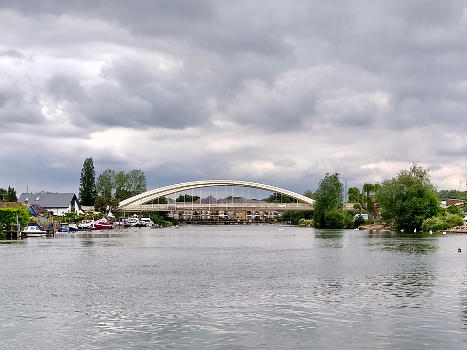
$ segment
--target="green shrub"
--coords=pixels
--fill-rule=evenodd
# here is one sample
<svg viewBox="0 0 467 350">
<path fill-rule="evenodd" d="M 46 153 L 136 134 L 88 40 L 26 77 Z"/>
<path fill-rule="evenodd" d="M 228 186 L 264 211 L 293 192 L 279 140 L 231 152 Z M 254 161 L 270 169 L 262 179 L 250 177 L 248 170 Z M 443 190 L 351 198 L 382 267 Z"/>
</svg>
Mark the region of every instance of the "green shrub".
<svg viewBox="0 0 467 350">
<path fill-rule="evenodd" d="M 426 232 L 430 230 L 437 231 L 445 230 L 453 227 L 462 225 L 463 221 L 461 216 L 457 214 L 444 213 L 439 215 L 431 217 L 423 221 L 422 226 L 422 230 Z"/>
<path fill-rule="evenodd" d="M 12 225 L 16 225 L 16 216 L 18 216 L 18 221 L 21 227 L 27 226 L 29 222 L 29 212 L 27 208 L 23 206 L 18 207 L 10 208 L 0 208 L 0 230 L 3 225 L 9 226 Z"/>
<path fill-rule="evenodd" d="M 461 211 L 459 207 L 454 205 L 450 205 L 450 206 L 446 208 L 446 211 L 451 214 L 456 214 L 461 215 Z"/>
<path fill-rule="evenodd" d="M 303 219 L 300 219 L 298 224 L 300 225 L 298 226 L 305 227 L 312 227 L 313 225 L 313 219 L 306 219 L 302 218 Z"/>
<path fill-rule="evenodd" d="M 353 225 L 354 223 L 354 227 L 358 227 L 366 223 L 366 221 L 363 217 L 363 216 L 358 215 L 360 216 L 357 216 L 354 220 Z"/>
</svg>

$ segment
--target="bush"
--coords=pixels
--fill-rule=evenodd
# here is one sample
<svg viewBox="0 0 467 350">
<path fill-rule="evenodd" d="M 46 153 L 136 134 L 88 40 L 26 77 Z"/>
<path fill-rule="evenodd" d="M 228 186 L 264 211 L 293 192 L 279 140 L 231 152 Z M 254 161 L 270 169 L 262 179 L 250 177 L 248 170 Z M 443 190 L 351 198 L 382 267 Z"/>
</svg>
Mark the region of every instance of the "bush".
<svg viewBox="0 0 467 350">
<path fill-rule="evenodd" d="M 358 227 L 366 223 L 366 221 L 361 215 L 357 215 L 359 216 L 355 217 L 354 222 L 354 227 Z"/>
<path fill-rule="evenodd" d="M 454 205 L 450 205 L 450 206 L 446 208 L 446 211 L 451 214 L 456 214 L 461 215 L 461 211 L 459 207 Z"/>
<path fill-rule="evenodd" d="M 325 228 L 354 228 L 354 222 L 353 218 L 351 214 L 341 209 L 332 209 L 325 212 Z"/>
<path fill-rule="evenodd" d="M 0 208 L 0 230 L 4 225 L 8 226 L 12 225 L 16 225 L 16 216 L 18 216 L 18 221 L 21 227 L 27 226 L 29 222 L 29 212 L 27 208 L 23 206 L 18 207 L 10 208 Z"/>
<path fill-rule="evenodd" d="M 461 216 L 457 214 L 446 213 L 445 215 L 437 215 L 423 221 L 422 226 L 422 230 L 426 232 L 430 230 L 439 231 L 458 226 L 462 225 L 463 221 Z"/>
<path fill-rule="evenodd" d="M 300 219 L 298 224 L 300 225 L 298 226 L 305 227 L 313 227 L 313 219 L 302 219 L 304 218 Z"/>
<path fill-rule="evenodd" d="M 299 225 L 300 221 L 300 220 L 304 219 L 308 220 L 313 218 L 313 212 L 311 211 L 286 211 L 280 216 L 280 220 L 284 222 L 289 222 L 293 225 Z"/>
</svg>

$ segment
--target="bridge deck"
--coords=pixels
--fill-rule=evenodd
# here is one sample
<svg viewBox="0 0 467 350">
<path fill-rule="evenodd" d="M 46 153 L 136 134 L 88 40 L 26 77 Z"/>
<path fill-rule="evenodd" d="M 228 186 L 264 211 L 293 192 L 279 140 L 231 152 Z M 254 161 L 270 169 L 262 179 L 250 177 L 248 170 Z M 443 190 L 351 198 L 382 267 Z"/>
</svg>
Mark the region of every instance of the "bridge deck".
<svg viewBox="0 0 467 350">
<path fill-rule="evenodd" d="M 120 209 L 125 212 L 143 212 L 166 211 L 191 210 L 200 211 L 209 210 L 240 211 L 240 210 L 253 211 L 310 211 L 314 209 L 311 205 L 303 203 L 226 203 L 196 204 L 179 202 L 175 204 L 146 204 L 130 206 Z"/>
</svg>

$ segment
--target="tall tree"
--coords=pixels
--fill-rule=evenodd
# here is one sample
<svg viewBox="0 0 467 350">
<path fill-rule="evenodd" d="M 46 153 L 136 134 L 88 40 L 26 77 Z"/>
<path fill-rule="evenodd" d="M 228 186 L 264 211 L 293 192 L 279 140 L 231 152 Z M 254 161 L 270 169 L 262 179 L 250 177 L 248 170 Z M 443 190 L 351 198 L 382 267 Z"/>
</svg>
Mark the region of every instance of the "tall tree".
<svg viewBox="0 0 467 350">
<path fill-rule="evenodd" d="M 128 175 L 123 171 L 119 171 L 115 176 L 115 197 L 120 201 L 121 201 L 130 197 L 130 196 L 128 188 Z"/>
<path fill-rule="evenodd" d="M 6 201 L 7 199 L 6 200 L 7 196 L 7 190 L 3 188 L 0 188 L 0 201 Z"/>
<path fill-rule="evenodd" d="M 384 181 L 377 193 L 377 197 L 381 210 L 381 215 L 383 220 L 394 224 L 398 228 L 411 229 L 420 228 L 424 220 L 437 214 L 439 210 L 439 202 L 436 191 L 430 180 L 429 175 L 427 170 L 415 164 L 409 169 L 400 171 L 398 175 L 390 180 Z"/>
<path fill-rule="evenodd" d="M 342 209 L 343 205 L 343 186 L 340 181 L 338 172 L 332 175 L 326 173 L 324 177 L 321 181 L 319 185 L 318 189 L 315 194 L 316 203 L 314 213 L 314 225 L 317 227 L 326 227 L 326 218 L 325 220 L 326 213 L 336 210 Z"/>
<path fill-rule="evenodd" d="M 102 197 L 106 199 L 110 199 L 114 196 L 115 182 L 115 171 L 111 169 L 106 169 L 103 173 L 98 176 L 96 188 L 97 190 L 98 196 Z"/>
<path fill-rule="evenodd" d="M 17 197 L 15 189 L 12 187 L 8 186 L 8 189 L 6 195 L 6 201 L 12 202 L 16 202 L 17 201 Z"/>
<path fill-rule="evenodd" d="M 139 169 L 132 169 L 127 175 L 127 185 L 130 196 L 133 196 L 142 193 L 146 191 L 146 180 L 145 175 L 143 171 Z"/>
<path fill-rule="evenodd" d="M 95 174 L 94 166 L 92 157 L 90 157 L 85 159 L 81 172 L 79 194 L 81 204 L 86 206 L 93 205 L 95 199 L 97 195 L 96 193 Z"/>
<path fill-rule="evenodd" d="M 138 169 L 133 169 L 127 173 L 123 171 L 119 171 L 115 176 L 115 196 L 119 201 L 124 200 L 132 196 L 142 193 L 146 191 L 146 179 L 143 171 Z"/>
<path fill-rule="evenodd" d="M 360 195 L 361 197 L 360 190 L 356 187 L 352 187 L 348 189 L 348 201 L 352 203 L 359 203 L 360 201 Z"/>
</svg>

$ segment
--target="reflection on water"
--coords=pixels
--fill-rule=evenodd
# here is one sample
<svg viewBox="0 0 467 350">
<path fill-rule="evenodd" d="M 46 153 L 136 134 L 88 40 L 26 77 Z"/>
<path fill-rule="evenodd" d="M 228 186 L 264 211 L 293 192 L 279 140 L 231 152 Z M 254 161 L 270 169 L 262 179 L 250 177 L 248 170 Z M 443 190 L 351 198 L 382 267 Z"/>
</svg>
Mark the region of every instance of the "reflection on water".
<svg viewBox="0 0 467 350">
<path fill-rule="evenodd" d="M 268 225 L 204 227 L 198 226 L 159 230 L 141 229 L 67 235 L 37 240 L 29 239 L 11 244 L 1 244 L 0 303 L 0 349 L 32 348 L 118 349 L 272 349 L 372 349 L 465 348 L 467 324 L 467 272 L 464 253 L 457 254 L 457 246 L 466 247 L 466 236 L 431 237 L 349 230 L 319 230 Z"/>
</svg>

